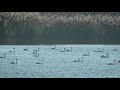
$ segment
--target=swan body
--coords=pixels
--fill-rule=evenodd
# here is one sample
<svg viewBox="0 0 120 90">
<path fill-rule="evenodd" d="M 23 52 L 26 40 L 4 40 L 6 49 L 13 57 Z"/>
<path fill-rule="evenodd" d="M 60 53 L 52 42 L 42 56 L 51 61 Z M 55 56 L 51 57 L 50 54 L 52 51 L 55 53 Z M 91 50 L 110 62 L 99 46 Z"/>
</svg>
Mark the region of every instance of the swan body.
<svg viewBox="0 0 120 90">
<path fill-rule="evenodd" d="M 106 57 L 105 55 L 99 56 L 102 58 L 109 58 L 109 53 L 106 53 Z"/>
<path fill-rule="evenodd" d="M 17 60 L 19 59 L 16 59 L 16 62 L 12 62 L 9 64 L 17 64 Z"/>
<path fill-rule="evenodd" d="M 83 54 L 83 56 L 89 56 L 89 51 L 88 54 Z"/>
</svg>

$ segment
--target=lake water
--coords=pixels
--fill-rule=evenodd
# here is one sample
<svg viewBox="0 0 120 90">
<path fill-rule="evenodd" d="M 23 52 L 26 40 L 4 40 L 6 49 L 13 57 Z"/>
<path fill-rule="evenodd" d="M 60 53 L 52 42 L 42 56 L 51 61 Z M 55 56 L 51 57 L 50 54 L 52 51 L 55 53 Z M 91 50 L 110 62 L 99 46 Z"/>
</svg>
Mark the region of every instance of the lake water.
<svg viewBox="0 0 120 90">
<path fill-rule="evenodd" d="M 0 78 L 119 78 L 120 76 L 120 45 L 56 45 L 56 50 L 54 49 L 55 45 L 0 45 Z M 99 57 L 103 55 L 106 56 L 106 53 L 109 53 L 109 57 L 103 58 Z M 38 50 L 38 47 L 39 49 L 36 54 L 33 54 L 34 50 Z M 89 55 L 87 56 L 83 56 L 83 54 L 88 54 L 89 51 Z M 37 54 L 39 54 L 38 58 L 37 56 L 36 57 L 33 55 L 37 55 Z M 28 48 L 28 51 L 23 49 Z M 4 53 L 6 53 L 5 56 L 5 60 L 4 57 Z M 13 49 L 13 48 L 15 48 L 15 53 Z M 114 60 L 116 60 L 115 63 L 114 65 Z M 115 51 L 112 49 L 116 49 L 116 51 Z M 108 65 L 110 63 L 113 65 Z M 16 62 L 16 58 L 17 60 L 17 65 Z M 71 52 L 71 48 L 72 46 L 72 50 Z M 65 47 L 65 51 L 64 53 L 64 49 Z M 104 49 L 104 51 L 101 50 Z M 79 57 L 79 62 L 78 60 Z M 82 60 L 83 57 L 83 62 Z M 118 51 L 117 49 L 118 47 Z M 11 63 L 12 61 L 12 65 Z"/>
</svg>

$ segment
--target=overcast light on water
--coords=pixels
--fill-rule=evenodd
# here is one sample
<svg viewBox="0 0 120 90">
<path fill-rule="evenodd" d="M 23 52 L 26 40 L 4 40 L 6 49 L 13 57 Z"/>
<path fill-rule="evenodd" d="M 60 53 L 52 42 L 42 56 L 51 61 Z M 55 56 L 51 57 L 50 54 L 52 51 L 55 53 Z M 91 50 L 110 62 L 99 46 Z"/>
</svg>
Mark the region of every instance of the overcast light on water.
<svg viewBox="0 0 120 90">
<path fill-rule="evenodd" d="M 120 76 L 120 45 L 0 45 L 0 78 L 112 78 L 119 78 Z"/>
<path fill-rule="evenodd" d="M 0 12 L 0 78 L 120 78 L 120 12 Z"/>
</svg>

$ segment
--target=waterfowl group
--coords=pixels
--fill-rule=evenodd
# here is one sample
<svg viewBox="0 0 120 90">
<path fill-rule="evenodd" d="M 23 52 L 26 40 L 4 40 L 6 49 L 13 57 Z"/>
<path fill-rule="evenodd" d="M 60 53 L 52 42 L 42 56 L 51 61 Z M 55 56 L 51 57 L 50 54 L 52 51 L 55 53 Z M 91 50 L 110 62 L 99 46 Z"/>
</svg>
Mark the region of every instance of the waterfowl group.
<svg viewBox="0 0 120 90">
<path fill-rule="evenodd" d="M 39 57 L 39 53 L 37 52 L 39 52 L 39 48 L 32 51 L 35 51 L 31 54 L 33 54 L 33 57 Z M 69 49 L 64 48 L 64 50 L 59 52 L 72 52 L 72 47 Z M 106 53 L 106 55 L 101 55 L 100 58 L 109 58 L 109 53 Z M 83 62 L 83 57 L 80 59 L 79 57 L 78 59 L 73 61 L 74 62 Z M 97 49 L 99 50 L 94 50 L 92 51 L 99 52 L 104 52 L 104 49 L 100 50 L 100 48 Z M 115 65 L 116 60 L 115 59 L 113 63 L 109 63 L 106 65 Z M 3 56 L 0 56 L 0 58 L 6 59 L 4 58 L 6 58 L 6 54 L 5 52 Z M 43 64 L 43 60 L 42 58 L 41 62 L 37 62 L 34 64 Z M 18 60 L 17 58 L 15 62 L 11 62 L 11 64 L 17 64 L 17 60 Z M 89 56 L 89 51 L 87 54 L 83 54 L 83 56 Z M 8 51 L 11 52 L 15 53 L 15 48 L 13 48 L 13 51 Z M 112 50 L 114 51 L 118 51 L 118 48 L 114 49 Z M 26 48 L 22 50 L 27 51 L 28 51 L 28 48 Z M 52 49 L 56 50 L 56 46 L 53 48 Z M 117 62 L 120 63 L 120 61 Z M 88 50 L 87 49 L 87 51 L 88 51 Z"/>
</svg>

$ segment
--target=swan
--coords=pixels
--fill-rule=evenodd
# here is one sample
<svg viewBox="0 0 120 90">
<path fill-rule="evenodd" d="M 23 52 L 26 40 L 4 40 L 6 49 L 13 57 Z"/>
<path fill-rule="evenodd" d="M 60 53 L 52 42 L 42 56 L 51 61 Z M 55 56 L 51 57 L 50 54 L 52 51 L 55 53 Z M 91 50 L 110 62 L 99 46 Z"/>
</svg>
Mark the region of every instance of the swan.
<svg viewBox="0 0 120 90">
<path fill-rule="evenodd" d="M 89 56 L 89 51 L 88 54 L 83 54 L 83 56 Z"/>
<path fill-rule="evenodd" d="M 14 51 L 8 51 L 11 52 L 15 53 L 15 49 L 14 47 L 13 49 Z"/>
<path fill-rule="evenodd" d="M 106 65 L 115 65 L 115 61 L 117 60 L 114 60 L 114 63 L 109 63 Z"/>
<path fill-rule="evenodd" d="M 64 48 L 64 51 L 59 51 L 61 52 L 65 52 L 66 48 Z"/>
<path fill-rule="evenodd" d="M 4 56 L 0 56 L 0 58 L 4 58 L 5 60 L 6 55 L 5 57 L 6 53 L 4 53 Z"/>
<path fill-rule="evenodd" d="M 24 51 L 28 51 L 28 48 L 27 48 L 25 49 L 24 50 Z"/>
<path fill-rule="evenodd" d="M 43 61 L 44 57 L 41 62 L 37 62 L 34 64 L 43 64 Z"/>
<path fill-rule="evenodd" d="M 79 62 L 76 60 L 72 61 L 75 62 Z"/>
<path fill-rule="evenodd" d="M 31 54 L 37 54 L 38 51 L 39 51 L 39 47 L 38 50 L 34 50 L 32 51 L 35 51 Z"/>
<path fill-rule="evenodd" d="M 16 62 L 12 62 L 9 64 L 17 64 L 17 60 L 19 59 L 16 59 Z"/>
<path fill-rule="evenodd" d="M 8 52 L 12 52 L 14 51 L 10 51 Z"/>
<path fill-rule="evenodd" d="M 78 62 L 83 62 L 83 56 L 80 61 L 80 58 L 78 58 Z"/>
<path fill-rule="evenodd" d="M 40 62 L 36 62 L 35 64 L 42 64 Z"/>
<path fill-rule="evenodd" d="M 67 50 L 65 51 L 69 51 L 71 50 Z"/>
<path fill-rule="evenodd" d="M 53 49 L 55 48 L 50 48 Z"/>
<path fill-rule="evenodd" d="M 35 51 L 37 51 L 35 52 L 39 51 L 39 47 L 37 50 L 32 50 Z"/>
<path fill-rule="evenodd" d="M 104 49 L 100 50 L 99 48 L 99 52 L 104 52 Z"/>
<path fill-rule="evenodd" d="M 99 50 L 92 50 L 95 52 L 99 52 L 100 50 L 100 48 L 97 49 Z"/>
<path fill-rule="evenodd" d="M 34 50 L 32 51 L 36 51 L 38 50 Z"/>
<path fill-rule="evenodd" d="M 57 50 L 56 49 L 56 45 L 54 48 L 50 48 L 53 49 Z"/>
<path fill-rule="evenodd" d="M 118 47 L 117 49 L 113 49 L 113 51 L 118 51 Z"/>
<path fill-rule="evenodd" d="M 94 52 L 98 52 L 98 50 L 94 50 Z"/>
<path fill-rule="evenodd" d="M 35 54 L 37 55 L 32 55 L 35 57 L 39 57 L 39 54 Z"/>
<path fill-rule="evenodd" d="M 99 56 L 102 58 L 109 58 L 109 53 L 106 53 L 106 57 L 105 55 Z"/>
<path fill-rule="evenodd" d="M 79 57 L 78 60 L 74 60 L 73 62 L 78 62 L 79 61 Z"/>
<path fill-rule="evenodd" d="M 104 49 L 100 50 L 100 48 L 97 49 L 99 50 L 94 50 L 94 52 L 104 52 Z"/>
<path fill-rule="evenodd" d="M 83 58 L 82 56 L 81 61 L 80 60 L 80 58 L 77 59 L 79 60 L 75 60 L 72 62 L 78 62 L 83 62 Z"/>
<path fill-rule="evenodd" d="M 71 46 L 71 50 L 67 50 L 65 50 L 69 52 L 70 51 L 72 52 L 72 48 Z"/>
<path fill-rule="evenodd" d="M 37 54 L 37 52 L 33 52 L 32 54 Z"/>
</svg>

